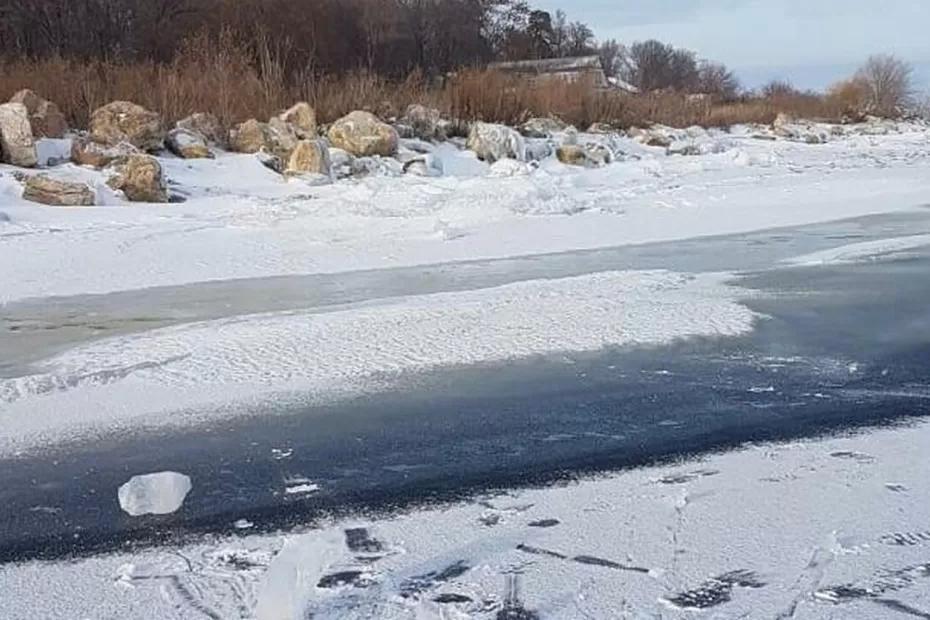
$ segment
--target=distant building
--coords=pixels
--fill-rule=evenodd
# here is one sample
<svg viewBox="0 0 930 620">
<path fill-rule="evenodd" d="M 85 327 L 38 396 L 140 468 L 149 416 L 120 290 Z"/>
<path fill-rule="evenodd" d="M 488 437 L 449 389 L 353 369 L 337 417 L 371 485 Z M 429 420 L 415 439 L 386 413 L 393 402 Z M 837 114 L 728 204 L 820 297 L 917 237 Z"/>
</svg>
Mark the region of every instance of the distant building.
<svg viewBox="0 0 930 620">
<path fill-rule="evenodd" d="M 606 88 L 610 86 L 599 56 L 591 56 L 503 62 L 497 62 L 489 64 L 489 69 L 503 73 L 535 80 L 557 79 L 571 83 L 589 79 L 597 87 Z"/>
</svg>

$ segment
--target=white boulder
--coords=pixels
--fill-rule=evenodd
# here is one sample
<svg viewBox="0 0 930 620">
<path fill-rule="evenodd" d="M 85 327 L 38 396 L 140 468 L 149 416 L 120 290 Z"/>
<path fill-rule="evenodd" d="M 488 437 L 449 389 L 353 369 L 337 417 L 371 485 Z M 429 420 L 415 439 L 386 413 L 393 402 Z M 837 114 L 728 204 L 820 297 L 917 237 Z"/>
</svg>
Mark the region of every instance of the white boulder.
<svg viewBox="0 0 930 620">
<path fill-rule="evenodd" d="M 476 153 L 479 159 L 492 163 L 502 159 L 511 159 L 524 162 L 526 158 L 526 150 L 523 138 L 518 132 L 504 125 L 476 122 L 471 128 L 465 147 Z"/>
</svg>

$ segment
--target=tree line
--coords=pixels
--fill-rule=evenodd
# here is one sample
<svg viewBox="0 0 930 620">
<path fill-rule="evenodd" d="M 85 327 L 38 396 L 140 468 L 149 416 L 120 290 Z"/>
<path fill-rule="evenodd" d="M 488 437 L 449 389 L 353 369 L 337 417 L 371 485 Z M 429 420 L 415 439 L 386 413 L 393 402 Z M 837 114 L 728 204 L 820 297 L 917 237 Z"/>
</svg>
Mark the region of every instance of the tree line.
<svg viewBox="0 0 930 620">
<path fill-rule="evenodd" d="M 496 60 L 518 60 L 599 54 L 607 75 L 616 75 L 643 90 L 669 89 L 734 96 L 739 84 L 725 67 L 699 60 L 694 53 L 654 41 L 639 43 L 626 47 L 613 40 L 598 42 L 592 29 L 583 22 L 570 20 L 562 10 L 552 13 L 534 8 L 527 0 L 0 0 L 0 53 L 7 58 L 62 58 L 124 62 L 171 62 L 191 37 L 206 37 L 217 42 L 231 37 L 255 50 L 255 64 L 261 64 L 263 54 L 269 54 L 292 75 L 339 74 L 362 70 L 397 79 L 417 70 L 430 77 Z"/>
</svg>

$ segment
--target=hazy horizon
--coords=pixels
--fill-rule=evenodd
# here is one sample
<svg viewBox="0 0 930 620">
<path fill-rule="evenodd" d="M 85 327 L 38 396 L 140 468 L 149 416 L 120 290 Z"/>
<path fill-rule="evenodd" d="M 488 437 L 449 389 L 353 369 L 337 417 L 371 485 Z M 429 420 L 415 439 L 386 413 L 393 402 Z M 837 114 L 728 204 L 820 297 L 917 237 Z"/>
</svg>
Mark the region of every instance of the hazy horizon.
<svg viewBox="0 0 930 620">
<path fill-rule="evenodd" d="M 549 11 L 565 10 L 570 20 L 582 20 L 591 26 L 599 40 L 614 38 L 623 43 L 653 38 L 693 50 L 701 57 L 723 62 L 736 72 L 747 87 L 755 87 L 773 79 L 788 79 L 801 88 L 822 89 L 847 76 L 872 53 L 891 53 L 911 63 L 915 69 L 915 86 L 922 90 L 930 90 L 930 37 L 925 36 L 926 24 L 930 23 L 930 3 L 926 0 L 887 0 L 877 12 L 874 3 L 863 0 L 818 0 L 815 5 L 805 0 L 665 0 L 661 4 L 646 0 L 628 0 L 621 6 L 614 0 L 576 0 L 572 4 L 560 0 L 534 0 L 533 5 Z"/>
</svg>

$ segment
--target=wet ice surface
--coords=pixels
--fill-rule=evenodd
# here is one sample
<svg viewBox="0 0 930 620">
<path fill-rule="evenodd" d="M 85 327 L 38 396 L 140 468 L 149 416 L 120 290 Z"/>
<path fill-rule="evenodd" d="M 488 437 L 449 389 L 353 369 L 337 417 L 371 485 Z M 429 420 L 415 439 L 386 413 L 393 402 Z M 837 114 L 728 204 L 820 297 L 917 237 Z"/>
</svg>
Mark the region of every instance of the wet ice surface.
<svg viewBox="0 0 930 620">
<path fill-rule="evenodd" d="M 781 261 L 849 244 L 881 243 L 883 239 L 930 233 L 930 214 L 923 211 L 862 217 L 830 223 L 762 231 L 747 234 L 531 256 L 345 273 L 214 281 L 190 285 L 148 288 L 107 294 L 50 298 L 7 303 L 0 321 L 0 350 L 5 351 L 0 364 L 0 378 L 23 373 L 25 366 L 81 342 L 184 323 L 242 315 L 300 308 L 321 310 L 403 295 L 461 291 L 497 286 L 539 278 L 565 278 L 612 270 L 661 269 L 684 273 L 723 272 L 764 269 Z"/>
<path fill-rule="evenodd" d="M 587 479 L 545 489 L 491 492 L 451 506 L 428 507 L 386 518 L 358 516 L 318 522 L 318 528 L 287 533 L 211 539 L 184 546 L 122 552 L 77 562 L 0 567 L 0 590 L 31 592 L 6 603 L 4 618 L 67 617 L 276 619 L 285 618 L 365 619 L 442 618 L 477 619 L 695 618 L 792 618 L 799 619 L 924 617 L 930 609 L 930 537 L 926 525 L 930 504 L 925 468 L 930 427 L 925 423 L 829 439 L 753 446 L 743 450 Z M 908 491 L 890 491 L 885 485 L 891 478 Z M 540 521 L 556 522 L 549 528 L 534 527 Z"/>
</svg>

